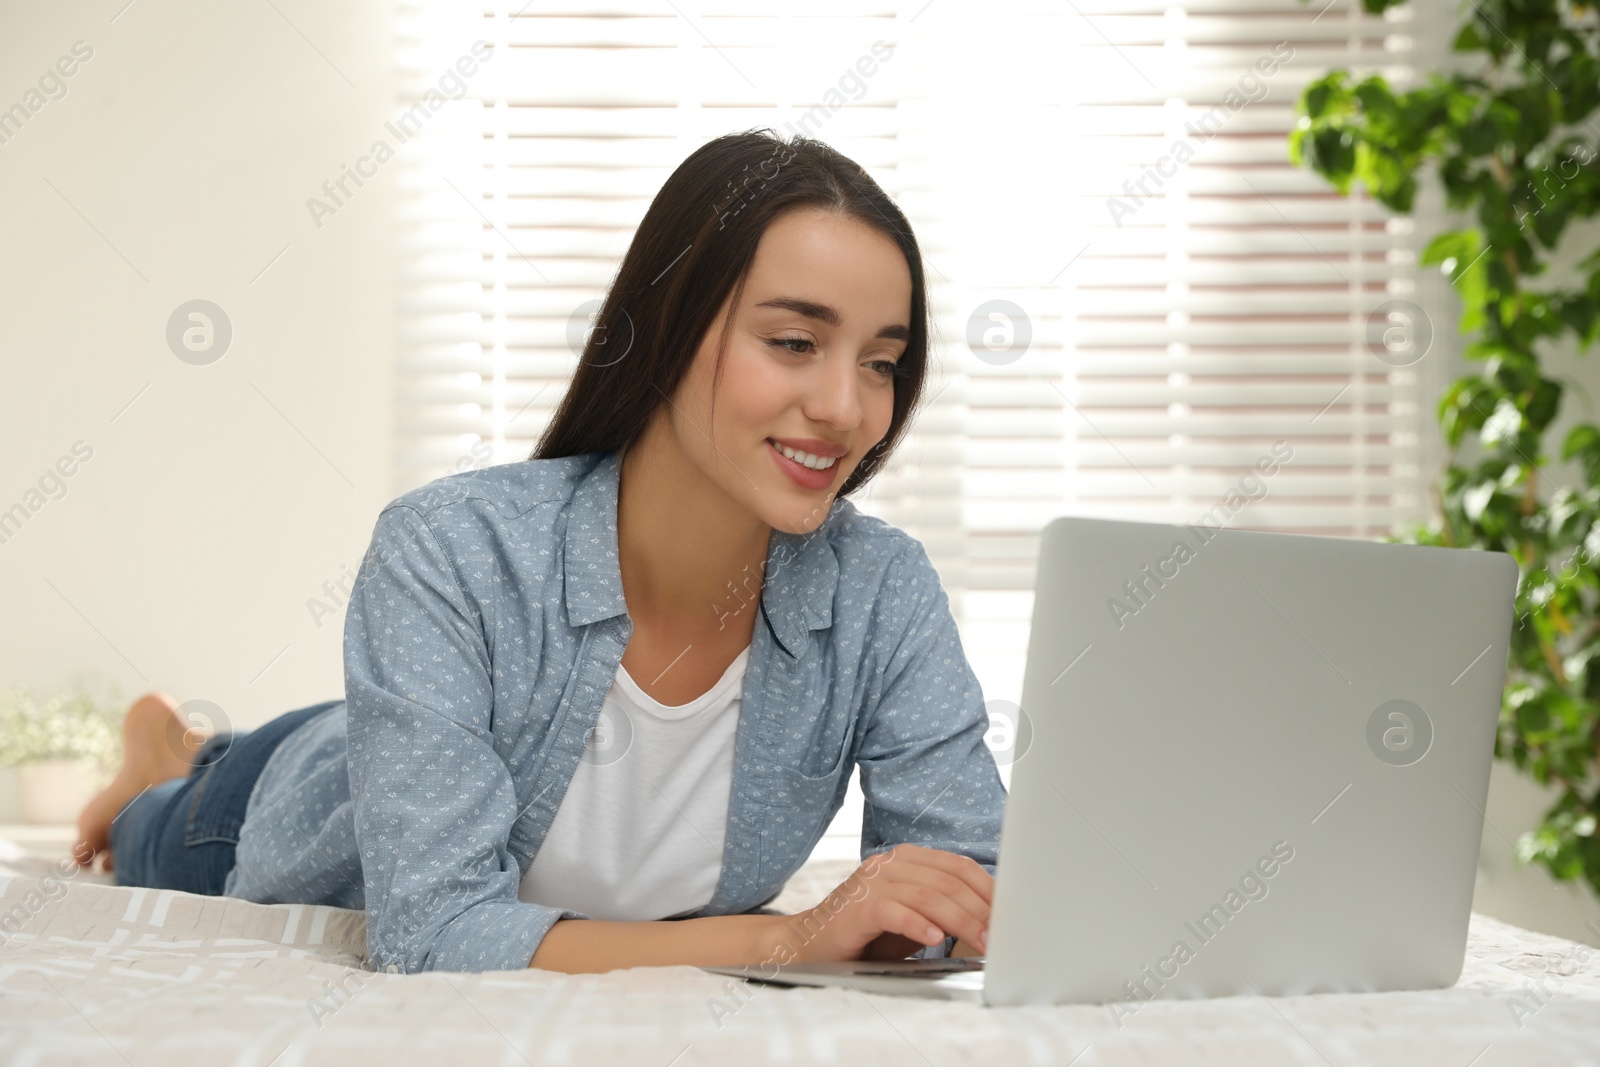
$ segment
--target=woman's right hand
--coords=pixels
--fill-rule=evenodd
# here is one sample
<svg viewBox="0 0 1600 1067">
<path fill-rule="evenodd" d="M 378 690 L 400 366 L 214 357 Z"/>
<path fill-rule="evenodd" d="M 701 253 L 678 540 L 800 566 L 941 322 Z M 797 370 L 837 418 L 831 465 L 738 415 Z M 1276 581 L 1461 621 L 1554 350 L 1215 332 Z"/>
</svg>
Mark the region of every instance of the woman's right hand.
<svg viewBox="0 0 1600 1067">
<path fill-rule="evenodd" d="M 995 879 L 971 857 L 912 844 L 902 844 L 867 859 L 816 907 L 780 920 L 779 941 L 794 954 L 785 962 L 818 962 L 902 958 L 926 945 L 938 944 L 950 933 L 985 952 Z"/>
</svg>

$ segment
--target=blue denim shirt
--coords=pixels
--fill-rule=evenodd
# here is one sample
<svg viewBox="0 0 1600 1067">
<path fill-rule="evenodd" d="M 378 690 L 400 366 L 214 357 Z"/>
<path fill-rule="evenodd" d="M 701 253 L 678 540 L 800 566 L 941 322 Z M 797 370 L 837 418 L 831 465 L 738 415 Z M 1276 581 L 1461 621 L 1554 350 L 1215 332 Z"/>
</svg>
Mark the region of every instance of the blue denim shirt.
<svg viewBox="0 0 1600 1067">
<path fill-rule="evenodd" d="M 604 453 L 513 463 L 445 476 L 398 498 L 383 509 L 350 597 L 344 635 L 346 701 L 297 728 L 265 767 L 251 799 L 225 893 L 260 902 L 324 903 L 366 909 L 369 967 L 404 972 L 524 969 L 552 924 L 584 913 L 518 901 L 519 884 L 558 811 L 633 631 L 622 592 L 617 543 L 618 455 Z M 807 534 L 772 532 L 740 705 L 722 867 L 713 897 L 695 916 L 748 913 L 771 901 L 805 861 L 840 806 L 853 768 L 859 765 L 865 801 L 862 858 L 906 841 L 968 855 L 994 873 L 1006 794 L 985 738 L 990 723 L 939 578 L 919 541 L 840 499 L 821 526 Z M 739 576 L 730 574 L 728 611 L 739 608 Z"/>
</svg>

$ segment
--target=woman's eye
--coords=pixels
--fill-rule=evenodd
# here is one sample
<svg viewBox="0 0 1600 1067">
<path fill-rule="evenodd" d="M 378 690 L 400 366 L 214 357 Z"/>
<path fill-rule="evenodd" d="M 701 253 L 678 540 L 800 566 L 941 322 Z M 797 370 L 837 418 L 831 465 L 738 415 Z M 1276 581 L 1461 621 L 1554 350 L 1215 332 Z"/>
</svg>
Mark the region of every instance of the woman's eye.
<svg viewBox="0 0 1600 1067">
<path fill-rule="evenodd" d="M 897 362 L 890 360 L 875 360 L 867 365 L 877 368 L 877 372 L 883 377 L 887 378 L 893 376 L 897 371 Z"/>
<path fill-rule="evenodd" d="M 808 339 L 797 337 L 775 338 L 767 340 L 768 344 L 777 347 L 784 347 L 796 354 L 806 354 L 816 345 Z M 804 349 L 796 349 L 788 346 L 797 345 L 811 346 Z"/>
</svg>

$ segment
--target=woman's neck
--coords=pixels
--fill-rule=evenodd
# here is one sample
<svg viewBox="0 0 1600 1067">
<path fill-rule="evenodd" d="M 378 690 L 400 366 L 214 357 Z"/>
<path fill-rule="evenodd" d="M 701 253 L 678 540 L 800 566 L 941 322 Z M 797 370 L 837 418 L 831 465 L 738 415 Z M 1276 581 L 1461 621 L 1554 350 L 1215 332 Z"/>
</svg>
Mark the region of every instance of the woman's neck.
<svg viewBox="0 0 1600 1067">
<path fill-rule="evenodd" d="M 743 615 L 742 606 L 760 597 L 771 527 L 716 486 L 672 443 L 657 443 L 648 430 L 621 458 L 618 510 L 619 563 L 628 611 L 635 621 L 697 631 L 722 629 L 728 612 Z"/>
</svg>

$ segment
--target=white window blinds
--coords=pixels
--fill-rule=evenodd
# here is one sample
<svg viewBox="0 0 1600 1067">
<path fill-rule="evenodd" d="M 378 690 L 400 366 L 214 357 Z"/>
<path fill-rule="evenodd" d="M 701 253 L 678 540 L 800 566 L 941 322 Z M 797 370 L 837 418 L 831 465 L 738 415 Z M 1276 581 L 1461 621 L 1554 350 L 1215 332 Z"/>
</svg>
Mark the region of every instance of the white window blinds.
<svg viewBox="0 0 1600 1067">
<path fill-rule="evenodd" d="M 576 344 L 651 197 L 681 158 L 712 136 L 759 125 L 817 135 L 859 161 L 901 203 L 924 246 L 935 314 L 936 370 L 913 435 L 857 502 L 923 539 L 949 588 L 970 656 L 990 697 L 1018 697 L 1038 529 L 1059 513 L 1189 522 L 1229 497 L 1251 465 L 1285 440 L 1293 455 L 1228 525 L 1371 536 L 1424 513 L 1435 459 L 1431 407 L 1445 374 L 1440 353 L 1415 361 L 1391 345 L 1422 325 L 1381 310 L 1386 301 L 1417 301 L 1414 228 L 1358 193 L 1346 199 L 1286 160 L 1286 138 L 1301 87 L 1334 65 L 1412 85 L 1424 29 L 1409 6 L 1380 19 L 1359 14 L 1357 0 L 1195 0 L 1185 3 L 829 3 L 798 6 L 656 2 L 467 5 L 409 0 L 399 3 L 402 111 L 435 89 L 443 96 L 397 153 L 404 242 L 397 493 L 455 469 L 525 459 L 576 366 Z M 470 76 L 444 77 L 481 37 L 494 51 Z M 894 50 L 864 77 L 855 65 L 878 41 Z"/>
</svg>

